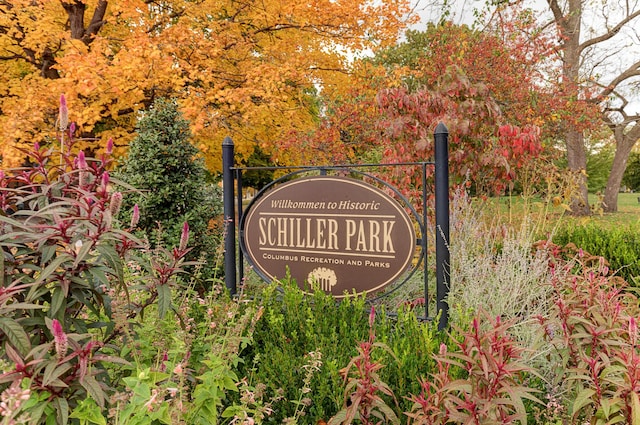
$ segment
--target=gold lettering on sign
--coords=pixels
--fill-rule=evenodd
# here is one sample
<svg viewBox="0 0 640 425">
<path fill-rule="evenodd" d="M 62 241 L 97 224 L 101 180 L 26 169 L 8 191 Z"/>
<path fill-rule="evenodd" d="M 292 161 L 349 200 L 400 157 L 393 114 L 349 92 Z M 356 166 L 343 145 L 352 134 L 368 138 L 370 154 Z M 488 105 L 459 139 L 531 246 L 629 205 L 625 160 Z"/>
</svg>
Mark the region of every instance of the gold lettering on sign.
<svg viewBox="0 0 640 425">
<path fill-rule="evenodd" d="M 339 229 L 337 220 L 328 218 L 311 218 L 289 217 L 259 217 L 258 222 L 259 234 L 259 246 L 266 246 L 288 248 L 323 249 L 334 250 L 340 249 L 338 245 L 338 233 Z"/>
<path fill-rule="evenodd" d="M 384 220 L 380 221 L 374 220 L 363 220 L 345 219 L 346 229 L 346 233 L 345 250 L 350 251 L 352 250 L 357 251 L 383 253 L 395 253 L 391 234 L 396 220 Z"/>
</svg>

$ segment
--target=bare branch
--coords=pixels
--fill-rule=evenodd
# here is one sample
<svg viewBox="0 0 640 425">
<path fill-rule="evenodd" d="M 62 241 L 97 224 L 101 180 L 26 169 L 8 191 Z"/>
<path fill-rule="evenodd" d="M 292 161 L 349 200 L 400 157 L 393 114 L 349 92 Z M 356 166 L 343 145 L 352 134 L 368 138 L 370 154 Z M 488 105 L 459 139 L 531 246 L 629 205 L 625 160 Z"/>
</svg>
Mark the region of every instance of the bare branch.
<svg viewBox="0 0 640 425">
<path fill-rule="evenodd" d="M 554 20 L 559 23 L 563 21 L 564 21 L 565 17 L 564 16 L 557 0 L 547 0 L 550 8 L 554 16 Z"/>
<path fill-rule="evenodd" d="M 579 46 L 579 50 L 581 53 L 584 49 L 612 38 L 619 33 L 621 29 L 631 22 L 631 21 L 640 16 L 640 9 L 627 16 L 616 25 L 605 33 L 597 37 L 587 40 Z"/>
<path fill-rule="evenodd" d="M 603 98 L 607 97 L 613 93 L 616 88 L 625 81 L 631 78 L 640 76 L 640 60 L 630 66 L 615 78 L 600 92 L 599 97 Z"/>
</svg>

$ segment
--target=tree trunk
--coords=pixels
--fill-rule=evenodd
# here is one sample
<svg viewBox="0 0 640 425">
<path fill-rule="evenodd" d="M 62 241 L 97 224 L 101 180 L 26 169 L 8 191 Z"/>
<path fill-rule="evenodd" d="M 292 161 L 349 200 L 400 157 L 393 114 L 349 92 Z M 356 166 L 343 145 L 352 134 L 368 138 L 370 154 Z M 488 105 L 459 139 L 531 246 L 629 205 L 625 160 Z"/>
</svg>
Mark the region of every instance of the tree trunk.
<svg viewBox="0 0 640 425">
<path fill-rule="evenodd" d="M 583 216 L 591 214 L 588 198 L 588 192 L 586 170 L 587 159 L 582 132 L 574 130 L 568 130 L 565 134 L 566 140 L 568 167 L 571 172 L 577 176 L 577 190 L 573 198 L 570 206 L 572 215 Z"/>
<path fill-rule="evenodd" d="M 568 0 L 566 6 L 569 6 L 567 10 L 556 0 L 547 0 L 560 31 L 562 56 L 562 82 L 566 94 L 579 99 L 580 95 L 579 83 L 582 47 L 580 43 L 582 19 L 582 0 Z M 577 188 L 570 205 L 572 215 L 582 216 L 589 215 L 591 211 L 589 206 L 586 167 L 587 163 L 583 132 L 579 128 L 575 128 L 571 123 L 566 123 L 564 130 L 565 141 L 567 149 L 568 168 L 577 178 Z"/>
<path fill-rule="evenodd" d="M 626 168 L 627 162 L 629 156 L 630 150 L 625 153 L 619 148 L 617 148 L 615 154 L 610 173 L 608 177 L 601 206 L 603 211 L 608 212 L 617 212 L 617 207 L 618 195 L 623 175 Z"/>
<path fill-rule="evenodd" d="M 86 5 L 83 1 L 77 0 L 70 2 L 63 2 L 62 4 L 68 16 L 71 38 L 81 40 L 88 45 L 92 42 L 94 36 L 97 34 L 104 24 L 104 18 L 108 4 L 108 0 L 99 0 L 95 7 L 93 15 L 89 24 L 85 29 L 85 19 Z"/>
<path fill-rule="evenodd" d="M 640 128 L 637 124 L 625 133 L 626 125 L 616 125 L 611 122 L 610 126 L 613 127 L 613 132 L 616 143 L 616 149 L 610 173 L 607 182 L 602 203 L 602 209 L 606 212 L 617 212 L 617 205 L 618 195 L 622 179 L 627 166 L 628 159 L 633 148 L 636 143 L 640 138 Z"/>
</svg>

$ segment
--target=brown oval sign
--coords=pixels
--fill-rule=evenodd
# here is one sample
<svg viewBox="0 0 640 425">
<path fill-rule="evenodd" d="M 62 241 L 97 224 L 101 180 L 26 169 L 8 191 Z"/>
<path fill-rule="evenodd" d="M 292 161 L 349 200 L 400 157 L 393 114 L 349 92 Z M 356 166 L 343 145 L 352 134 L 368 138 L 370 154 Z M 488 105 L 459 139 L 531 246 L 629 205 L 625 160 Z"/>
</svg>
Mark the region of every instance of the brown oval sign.
<svg viewBox="0 0 640 425">
<path fill-rule="evenodd" d="M 365 182 L 349 178 L 330 176 L 315 176 L 295 179 L 268 191 L 249 207 L 244 216 L 240 236 L 243 249 L 252 265 L 267 279 L 285 278 L 288 269 L 291 276 L 303 290 L 319 289 L 338 297 L 350 294 L 376 291 L 393 282 L 410 267 L 416 244 L 415 232 L 410 218 L 398 202 L 377 188 Z"/>
</svg>

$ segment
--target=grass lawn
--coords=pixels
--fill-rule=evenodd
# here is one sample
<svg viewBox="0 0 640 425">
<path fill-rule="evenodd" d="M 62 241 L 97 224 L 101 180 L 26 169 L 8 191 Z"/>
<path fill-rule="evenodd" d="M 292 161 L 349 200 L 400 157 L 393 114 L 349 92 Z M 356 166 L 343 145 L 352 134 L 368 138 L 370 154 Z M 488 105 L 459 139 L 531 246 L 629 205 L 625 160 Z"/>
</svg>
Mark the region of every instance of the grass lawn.
<svg viewBox="0 0 640 425">
<path fill-rule="evenodd" d="M 640 203 L 638 200 L 640 193 L 620 193 L 618 196 L 618 213 L 604 213 L 600 214 L 596 213 L 590 217 L 584 218 L 570 218 L 570 220 L 575 220 L 579 223 L 593 222 L 604 227 L 631 227 L 640 229 Z M 593 205 L 598 201 L 596 195 L 590 195 L 590 204 Z"/>
<path fill-rule="evenodd" d="M 483 202 L 478 203 L 480 208 L 486 209 L 487 216 L 494 220 L 498 220 L 516 225 L 525 217 L 532 221 L 535 228 L 545 233 L 558 225 L 563 226 L 584 225 L 590 223 L 594 223 L 604 227 L 637 228 L 640 232 L 640 210 L 639 193 L 620 193 L 618 197 L 618 213 L 595 213 L 588 217 L 572 217 L 562 206 L 555 206 L 544 202 L 539 198 L 533 198 L 525 199 L 518 195 L 495 198 L 490 198 Z M 590 195 L 589 200 L 592 206 L 597 205 L 598 199 L 596 195 Z"/>
</svg>

